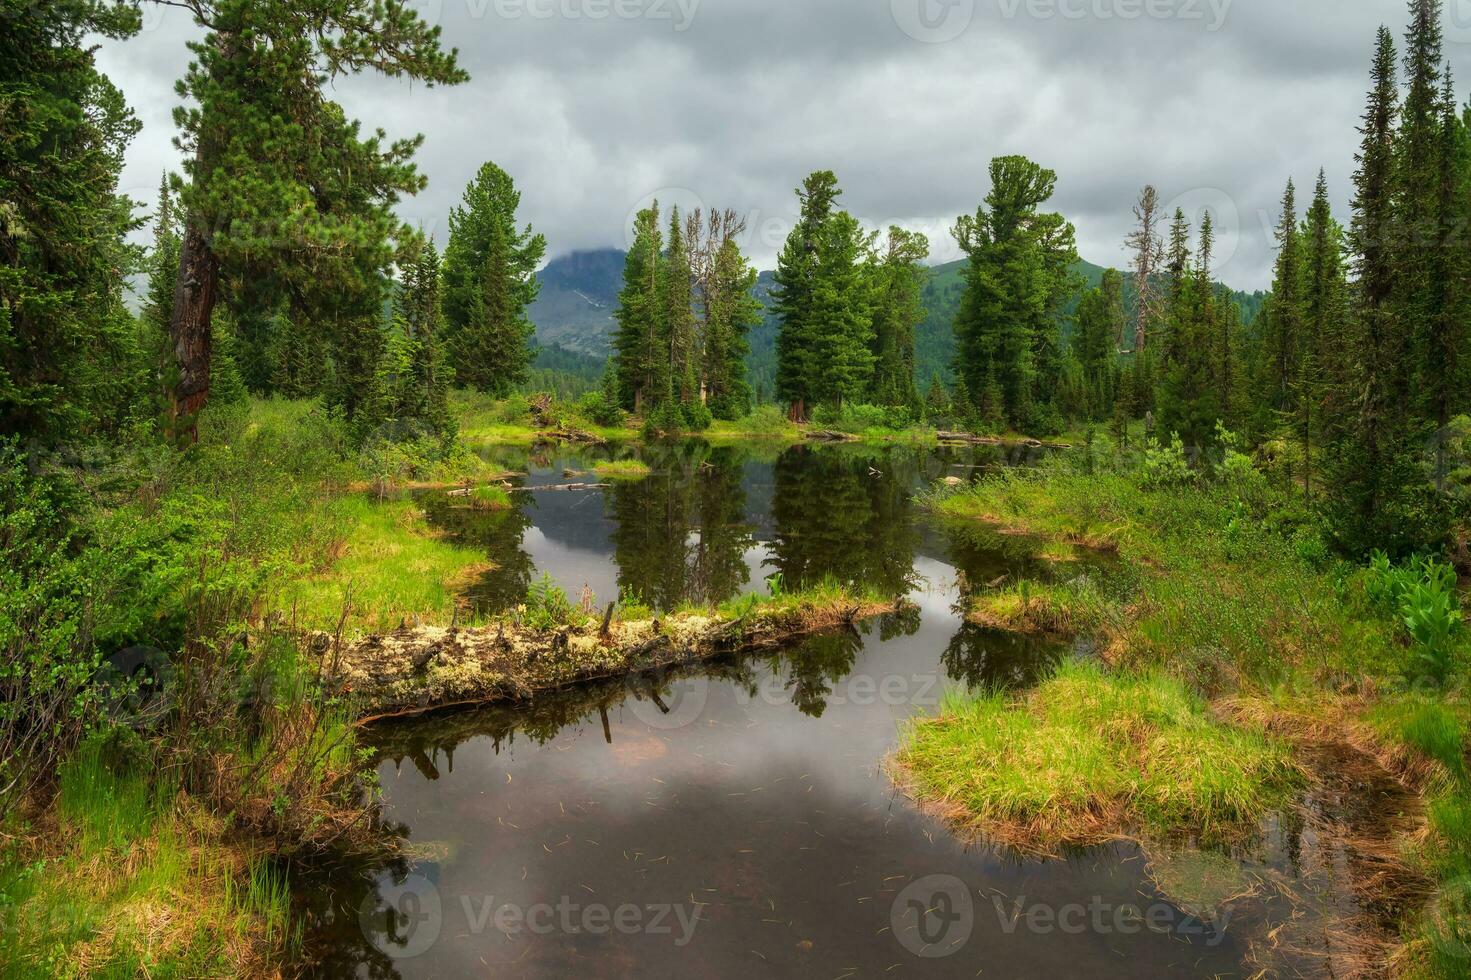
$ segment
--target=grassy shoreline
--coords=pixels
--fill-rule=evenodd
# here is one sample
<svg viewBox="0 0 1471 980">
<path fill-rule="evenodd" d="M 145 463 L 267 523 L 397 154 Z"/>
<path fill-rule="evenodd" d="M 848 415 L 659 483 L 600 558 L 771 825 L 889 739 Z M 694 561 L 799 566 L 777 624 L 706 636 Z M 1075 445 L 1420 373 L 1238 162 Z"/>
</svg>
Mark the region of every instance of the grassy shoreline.
<svg viewBox="0 0 1471 980">
<path fill-rule="evenodd" d="M 1335 744 L 1360 753 L 1421 798 L 1423 813 L 1411 826 L 1392 825 L 1382 844 L 1405 873 L 1440 883 L 1427 908 L 1404 923 L 1399 953 L 1408 975 L 1465 976 L 1471 963 L 1456 954 L 1471 933 L 1471 905 L 1455 884 L 1471 873 L 1471 787 L 1466 760 L 1471 714 L 1464 700 L 1425 681 L 1400 616 L 1381 609 L 1379 573 L 1332 560 L 1304 514 L 1252 473 L 1193 478 L 1188 485 L 1154 486 L 1137 469 L 1085 472 L 1061 464 L 1038 472 L 1009 472 L 931 499 L 928 506 L 944 519 L 970 521 L 1117 555 L 1116 585 L 1105 594 L 1077 583 L 1010 583 L 969 596 L 970 617 L 1001 629 L 1091 636 L 1106 668 L 1068 668 L 1036 691 L 1015 699 L 983 694 L 952 700 L 938 718 L 910 726 L 894 758 L 894 773 L 920 800 L 962 828 L 1035 848 L 1072 841 L 1077 825 L 1098 836 L 1141 836 L 1159 840 L 1201 823 L 1218 787 L 1186 780 L 1182 806 L 1156 808 L 1169 794 L 1148 791 L 1161 744 L 1146 737 L 1100 752 L 1108 725 L 1078 705 L 1128 698 L 1143 685 L 1174 684 L 1204 705 L 1178 755 L 1191 760 L 1217 743 L 1238 748 L 1215 758 L 1214 771 L 1249 804 L 1235 807 L 1240 827 L 1250 827 L 1271 812 L 1281 769 L 1262 764 L 1261 739 L 1290 745 L 1298 767 L 1316 745 Z M 1023 759 L 994 732 L 1041 729 L 1078 750 L 1051 760 Z M 1464 677 L 1468 651 L 1464 633 L 1454 650 L 1455 676 Z M 1084 786 L 1083 797 L 1065 795 L 1063 786 Z"/>
</svg>

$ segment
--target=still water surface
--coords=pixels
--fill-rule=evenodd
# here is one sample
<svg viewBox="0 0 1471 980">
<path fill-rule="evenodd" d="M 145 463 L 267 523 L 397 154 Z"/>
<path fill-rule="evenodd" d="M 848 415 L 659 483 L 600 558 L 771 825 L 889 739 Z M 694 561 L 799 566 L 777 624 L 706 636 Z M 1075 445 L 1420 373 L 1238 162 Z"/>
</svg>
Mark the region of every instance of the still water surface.
<svg viewBox="0 0 1471 980">
<path fill-rule="evenodd" d="M 914 609 L 768 656 L 733 660 L 563 695 L 528 709 L 494 707 L 381 726 L 369 732 L 390 820 L 408 840 L 413 860 L 394 867 L 365 867 L 298 890 L 310 922 L 308 945 L 319 975 L 424 978 L 475 976 L 1131 977 L 1240 975 L 1247 972 L 1239 931 L 1197 919 L 1154 885 L 1149 859 L 1134 845 L 1111 846 L 1048 862 L 962 843 L 896 792 L 881 768 L 906 718 L 935 711 L 949 687 L 1025 685 L 1074 649 L 992 633 L 967 625 L 957 610 L 966 592 L 1003 578 L 1097 574 L 1088 563 L 1038 560 L 1033 541 L 936 523 L 918 510 L 913 497 L 948 475 L 965 479 L 1007 460 L 995 450 L 929 451 L 816 446 L 765 452 L 691 444 L 647 451 L 652 477 L 588 492 L 546 489 L 583 480 L 595 457 L 566 451 L 505 456 L 501 461 L 519 473 L 516 512 L 494 516 L 453 508 L 438 494 L 423 498 L 433 522 L 485 550 L 497 567 L 467 590 L 467 601 L 482 612 L 513 607 L 536 578 L 549 573 L 572 597 L 632 595 L 659 609 L 764 590 L 774 575 L 788 589 L 831 576 L 911 596 Z"/>
</svg>

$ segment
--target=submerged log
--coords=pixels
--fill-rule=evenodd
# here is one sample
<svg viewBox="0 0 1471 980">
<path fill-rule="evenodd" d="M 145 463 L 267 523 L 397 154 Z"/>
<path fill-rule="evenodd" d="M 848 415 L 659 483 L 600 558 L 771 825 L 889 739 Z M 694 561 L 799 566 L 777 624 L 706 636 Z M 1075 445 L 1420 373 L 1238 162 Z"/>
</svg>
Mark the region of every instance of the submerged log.
<svg viewBox="0 0 1471 980">
<path fill-rule="evenodd" d="M 529 700 L 541 693 L 712 658 L 725 654 L 765 649 L 895 611 L 901 603 L 846 600 L 775 610 L 759 609 L 735 620 L 717 615 L 688 614 L 655 621 L 608 622 L 593 617 L 585 626 L 535 630 L 506 618 L 480 629 L 419 627 L 363 638 L 344 647 L 327 685 L 351 701 L 361 722 L 415 714 L 447 706 Z"/>
</svg>

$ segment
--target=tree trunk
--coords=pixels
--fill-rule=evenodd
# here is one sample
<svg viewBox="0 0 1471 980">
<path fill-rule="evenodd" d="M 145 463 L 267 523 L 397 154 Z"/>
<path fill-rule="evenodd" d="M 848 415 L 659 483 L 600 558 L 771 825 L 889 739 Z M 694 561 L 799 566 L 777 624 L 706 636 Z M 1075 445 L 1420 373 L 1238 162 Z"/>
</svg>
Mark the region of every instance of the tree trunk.
<svg viewBox="0 0 1471 980">
<path fill-rule="evenodd" d="M 187 431 L 192 439 L 197 437 L 196 417 L 208 400 L 211 364 L 211 320 L 218 293 L 219 264 L 197 224 L 191 219 L 181 245 L 178 275 L 175 290 L 170 330 L 178 368 L 178 377 L 173 395 L 173 418 L 177 433 Z"/>
<path fill-rule="evenodd" d="M 789 420 L 795 423 L 805 423 L 807 419 L 805 400 L 800 398 L 794 400 L 791 404 L 789 412 Z"/>
</svg>

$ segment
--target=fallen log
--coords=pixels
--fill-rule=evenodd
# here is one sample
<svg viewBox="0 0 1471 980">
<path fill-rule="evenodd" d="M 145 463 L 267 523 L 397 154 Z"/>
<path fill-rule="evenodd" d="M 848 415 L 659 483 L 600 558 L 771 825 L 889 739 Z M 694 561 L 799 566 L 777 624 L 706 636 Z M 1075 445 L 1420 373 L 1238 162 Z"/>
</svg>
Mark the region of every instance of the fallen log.
<svg viewBox="0 0 1471 980">
<path fill-rule="evenodd" d="M 403 628 L 391 634 L 366 637 L 346 645 L 336 659 L 335 673 L 326 679 L 329 689 L 349 700 L 360 723 L 417 714 L 449 706 L 530 700 L 543 693 L 740 652 L 771 648 L 897 610 L 901 602 L 845 600 L 751 611 L 735 620 L 715 614 L 687 614 L 663 619 L 619 622 L 593 617 L 583 626 L 536 630 L 508 618 L 476 630 L 435 627 Z"/>
<path fill-rule="evenodd" d="M 935 434 L 939 443 L 1008 447 L 1045 448 L 1054 449 L 1072 449 L 1070 444 L 1043 441 L 1031 438 L 1009 438 L 960 432 L 939 431 Z"/>
</svg>

